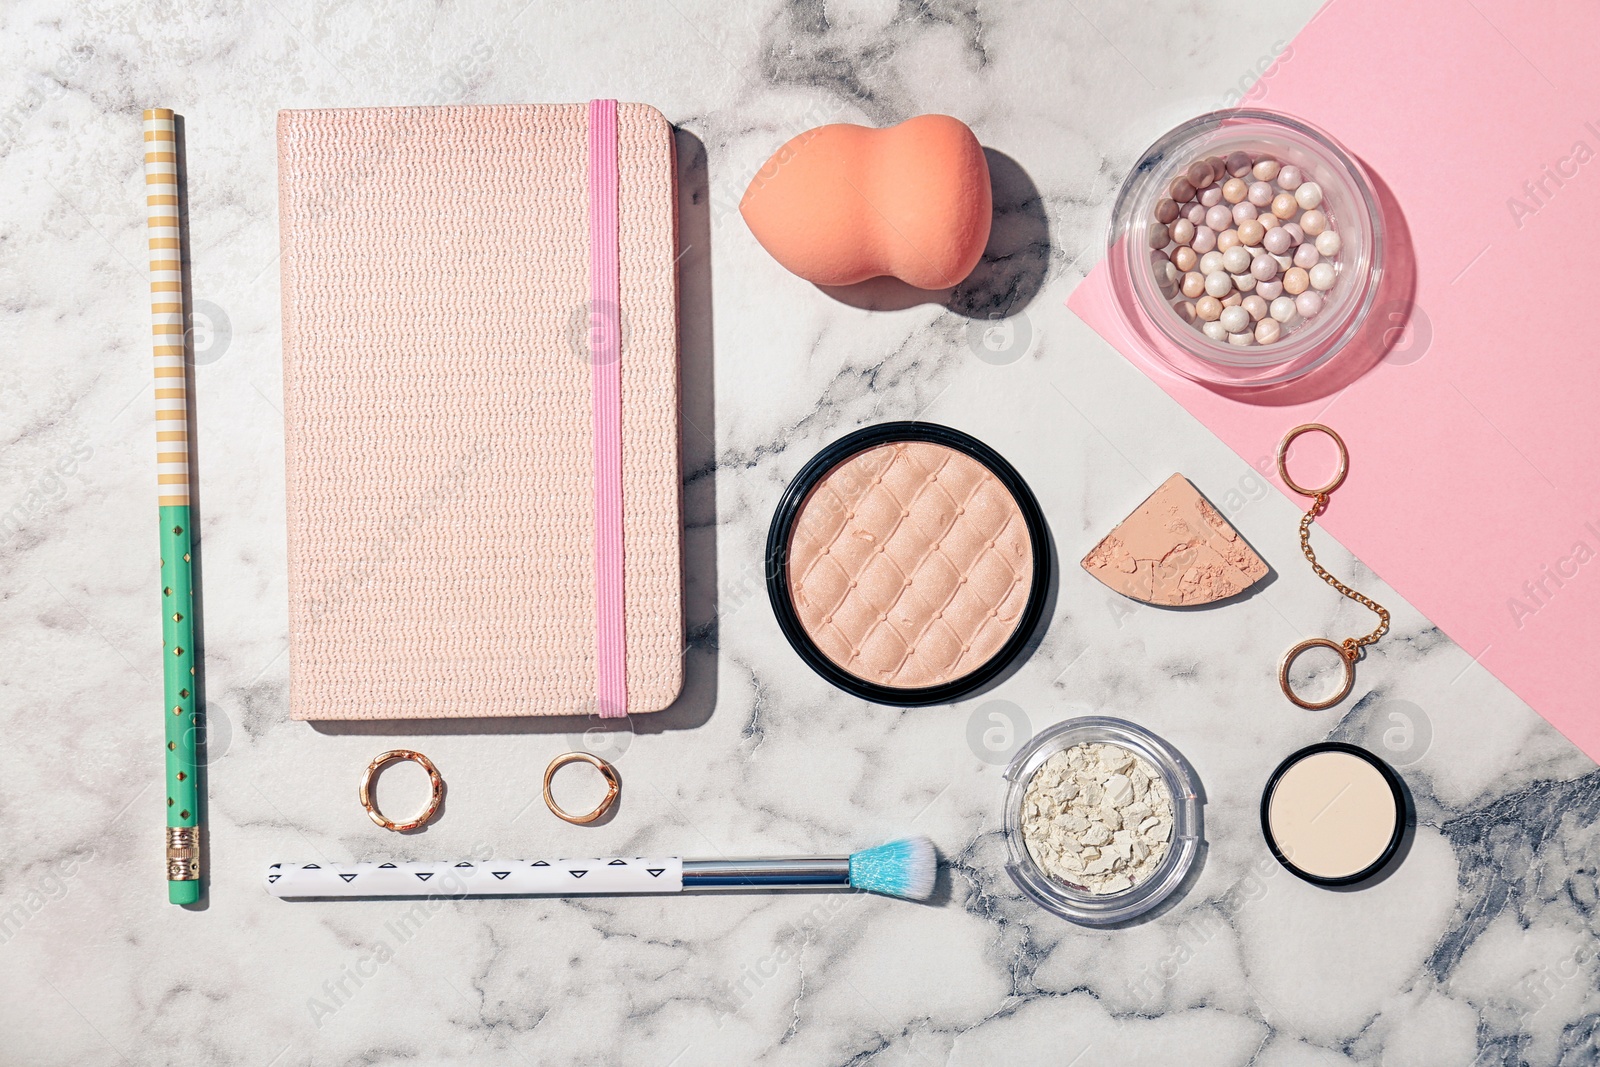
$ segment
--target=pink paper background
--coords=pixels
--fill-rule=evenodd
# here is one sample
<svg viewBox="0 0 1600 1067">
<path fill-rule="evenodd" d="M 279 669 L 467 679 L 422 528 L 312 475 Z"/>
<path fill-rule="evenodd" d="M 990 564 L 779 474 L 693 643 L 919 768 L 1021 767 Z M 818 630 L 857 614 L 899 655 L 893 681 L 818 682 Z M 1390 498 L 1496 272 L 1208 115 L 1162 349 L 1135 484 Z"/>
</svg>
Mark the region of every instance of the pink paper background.
<svg viewBox="0 0 1600 1067">
<path fill-rule="evenodd" d="M 1344 435 L 1352 455 L 1351 474 L 1321 524 L 1481 663 L 1585 751 L 1600 760 L 1600 464 L 1600 347 L 1594 340 L 1600 312 L 1600 59 L 1600 6 L 1574 3 L 1332 0 L 1294 41 L 1248 103 L 1302 116 L 1342 141 L 1386 188 L 1392 240 L 1386 254 L 1399 288 L 1381 296 L 1375 331 L 1394 345 L 1383 360 L 1350 382 L 1333 375 L 1257 402 L 1242 402 L 1175 376 L 1153 363 L 1114 305 L 1103 261 L 1073 293 L 1068 305 L 1247 461 L 1270 458 L 1283 431 L 1302 421 L 1324 421 Z M 1511 198 L 1534 210 L 1514 216 Z M 1544 181 L 1534 200 L 1524 184 Z"/>
</svg>

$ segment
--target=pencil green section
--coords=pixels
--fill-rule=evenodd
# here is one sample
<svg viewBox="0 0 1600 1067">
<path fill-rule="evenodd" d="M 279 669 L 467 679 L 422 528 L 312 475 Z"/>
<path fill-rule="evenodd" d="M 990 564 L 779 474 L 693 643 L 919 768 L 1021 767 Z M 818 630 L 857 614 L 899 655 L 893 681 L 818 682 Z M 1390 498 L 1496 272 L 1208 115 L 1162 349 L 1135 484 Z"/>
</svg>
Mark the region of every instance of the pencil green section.
<svg viewBox="0 0 1600 1067">
<path fill-rule="evenodd" d="M 192 828 L 198 825 L 198 807 L 195 706 L 195 678 L 190 508 L 186 506 L 161 506 L 161 563 L 165 710 L 169 901 L 173 903 L 193 903 L 199 899 L 198 844 L 193 831 L 186 835 L 171 835 L 170 828 Z"/>
</svg>

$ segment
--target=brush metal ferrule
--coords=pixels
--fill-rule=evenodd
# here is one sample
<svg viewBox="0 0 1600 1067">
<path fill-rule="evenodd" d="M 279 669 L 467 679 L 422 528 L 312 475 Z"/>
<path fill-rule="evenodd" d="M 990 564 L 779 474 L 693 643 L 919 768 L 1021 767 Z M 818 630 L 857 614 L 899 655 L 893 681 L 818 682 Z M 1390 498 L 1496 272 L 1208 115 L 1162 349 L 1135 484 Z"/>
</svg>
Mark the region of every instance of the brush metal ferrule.
<svg viewBox="0 0 1600 1067">
<path fill-rule="evenodd" d="M 747 887 L 774 888 L 848 887 L 850 883 L 850 857 L 792 858 L 743 860 L 684 860 L 683 865 L 683 886 L 685 890 Z"/>
</svg>

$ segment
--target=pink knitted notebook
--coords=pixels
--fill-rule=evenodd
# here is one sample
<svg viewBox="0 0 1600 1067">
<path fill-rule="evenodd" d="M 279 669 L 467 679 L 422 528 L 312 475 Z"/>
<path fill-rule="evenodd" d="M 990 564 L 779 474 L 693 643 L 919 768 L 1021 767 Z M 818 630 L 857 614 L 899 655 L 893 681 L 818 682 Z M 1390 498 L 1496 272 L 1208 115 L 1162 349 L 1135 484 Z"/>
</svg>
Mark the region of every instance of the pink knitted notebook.
<svg viewBox="0 0 1600 1067">
<path fill-rule="evenodd" d="M 611 105 L 602 137 L 591 129 L 592 107 L 580 104 L 281 111 L 278 126 L 287 476 L 291 714 L 297 720 L 595 714 L 602 673 L 596 640 L 605 645 L 608 559 L 614 560 L 621 597 L 614 620 L 625 646 L 615 678 L 630 714 L 662 710 L 680 691 L 683 642 L 680 546 L 675 191 L 672 129 L 659 112 L 642 104 Z M 591 342 L 591 263 L 602 281 L 616 271 L 621 395 L 619 553 L 598 550 L 596 493 L 607 418 L 596 431 L 601 372 Z M 616 206 L 596 208 L 592 165 L 606 167 Z M 591 247 L 591 224 L 610 226 L 616 249 L 609 261 Z"/>
</svg>

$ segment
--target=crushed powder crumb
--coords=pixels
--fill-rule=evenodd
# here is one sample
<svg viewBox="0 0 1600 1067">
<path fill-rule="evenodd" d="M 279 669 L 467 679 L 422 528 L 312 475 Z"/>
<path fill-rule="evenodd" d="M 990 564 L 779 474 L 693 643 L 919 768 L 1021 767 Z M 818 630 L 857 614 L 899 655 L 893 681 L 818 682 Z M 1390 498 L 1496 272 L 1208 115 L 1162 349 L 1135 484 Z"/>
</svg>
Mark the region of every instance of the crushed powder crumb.
<svg viewBox="0 0 1600 1067">
<path fill-rule="evenodd" d="M 1075 745 L 1050 756 L 1031 777 L 1023 801 L 1023 837 L 1031 856 L 1050 877 L 1093 894 L 1109 894 L 1128 890 L 1153 876 L 1168 851 L 1173 824 L 1172 797 L 1162 777 L 1149 763 L 1120 745 L 1094 742 Z"/>
</svg>

